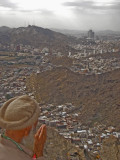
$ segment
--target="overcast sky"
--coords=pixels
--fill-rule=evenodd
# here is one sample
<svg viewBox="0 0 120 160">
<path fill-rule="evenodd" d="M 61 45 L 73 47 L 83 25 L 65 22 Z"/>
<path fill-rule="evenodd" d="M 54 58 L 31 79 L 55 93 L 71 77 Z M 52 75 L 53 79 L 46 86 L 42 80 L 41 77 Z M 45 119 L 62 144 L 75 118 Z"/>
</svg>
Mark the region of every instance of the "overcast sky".
<svg viewBox="0 0 120 160">
<path fill-rule="evenodd" d="M 15 27 L 31 25 L 35 25 L 40 26 L 46 28 L 52 28 L 80 30 L 86 30 L 90 29 L 97 30 L 105 30 L 107 29 L 116 30 L 120 31 L 120 0 L 0 0 L 0 26 L 6 26 Z"/>
</svg>

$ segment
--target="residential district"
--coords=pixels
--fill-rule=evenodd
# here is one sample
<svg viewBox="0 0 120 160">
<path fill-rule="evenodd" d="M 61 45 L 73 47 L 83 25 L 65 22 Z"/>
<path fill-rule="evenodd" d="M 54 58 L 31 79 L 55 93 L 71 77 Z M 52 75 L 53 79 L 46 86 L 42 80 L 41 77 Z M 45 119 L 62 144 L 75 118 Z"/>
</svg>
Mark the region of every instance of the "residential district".
<svg viewBox="0 0 120 160">
<path fill-rule="evenodd" d="M 0 56 L 0 108 L 4 102 L 13 97 L 21 95 L 26 94 L 34 98 L 33 93 L 29 93 L 26 89 L 26 77 L 33 73 L 37 74 L 53 68 L 58 67 L 50 63 L 49 62 L 48 54 L 52 54 L 45 48 L 41 51 L 38 49 L 31 49 L 32 47 L 27 45 L 25 46 L 21 45 L 17 46 L 13 44 L 7 46 L 0 44 L 0 51 L 1 49 Z M 44 123 L 49 126 L 52 127 L 58 131 L 60 135 L 64 136 L 67 140 L 74 144 L 78 147 L 86 150 L 93 153 L 99 152 L 102 145 L 102 141 L 112 135 L 120 139 L 120 131 L 116 131 L 116 127 L 115 129 L 114 126 L 107 126 L 103 124 L 96 124 L 92 127 L 82 124 L 78 119 L 80 112 L 78 113 L 75 112 L 75 107 L 70 103 L 65 104 L 56 106 L 52 104 L 40 105 L 41 113 L 39 120 L 40 123 Z M 78 45 L 73 47 L 79 48 L 78 53 L 74 54 L 73 55 L 70 51 L 66 57 L 73 59 L 73 65 L 69 69 L 80 74 L 87 74 L 85 75 L 94 74 L 99 74 L 120 68 L 120 41 L 110 41 L 106 40 L 108 41 L 96 42 L 96 45 Z M 51 56 L 59 57 L 64 56 L 62 53 L 53 53 Z M 88 50 L 85 48 L 89 47 L 89 52 L 87 53 Z M 108 57 L 102 55 L 110 55 Z"/>
</svg>

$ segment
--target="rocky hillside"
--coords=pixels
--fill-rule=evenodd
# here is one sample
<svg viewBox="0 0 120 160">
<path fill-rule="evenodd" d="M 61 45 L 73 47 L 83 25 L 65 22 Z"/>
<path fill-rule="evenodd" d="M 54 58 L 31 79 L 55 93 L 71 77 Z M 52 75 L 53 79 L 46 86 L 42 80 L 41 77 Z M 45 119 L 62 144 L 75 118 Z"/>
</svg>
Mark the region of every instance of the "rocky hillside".
<svg viewBox="0 0 120 160">
<path fill-rule="evenodd" d="M 34 93 L 37 100 L 41 103 L 46 103 L 63 104 L 69 102 L 76 106 L 77 106 L 77 110 L 80 114 L 79 118 L 81 122 L 86 123 L 90 122 L 92 124 L 96 122 L 98 122 L 109 125 L 112 125 L 118 128 L 120 128 L 119 118 L 120 112 L 120 69 L 113 71 L 100 75 L 80 75 L 82 74 L 75 73 L 66 68 L 60 67 L 59 67 L 49 71 L 43 72 L 39 74 L 32 74 L 27 80 L 27 88 L 29 91 Z"/>
<path fill-rule="evenodd" d="M 85 160 L 84 154 L 83 150 L 81 150 L 77 148 L 68 141 L 62 136 L 58 134 L 58 132 L 53 129 L 49 127 L 47 129 L 47 139 L 44 151 L 44 155 L 47 160 L 65 160 L 70 159 L 70 156 L 73 155 L 75 154 L 73 153 L 78 153 L 78 155 L 73 156 L 77 158 L 79 154 L 79 160 Z"/>
</svg>

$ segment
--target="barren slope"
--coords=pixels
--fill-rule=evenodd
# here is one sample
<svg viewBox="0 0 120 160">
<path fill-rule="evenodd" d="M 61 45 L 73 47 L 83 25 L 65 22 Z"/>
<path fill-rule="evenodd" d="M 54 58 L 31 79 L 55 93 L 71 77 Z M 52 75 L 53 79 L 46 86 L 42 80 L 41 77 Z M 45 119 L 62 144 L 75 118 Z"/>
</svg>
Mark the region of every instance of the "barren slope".
<svg viewBox="0 0 120 160">
<path fill-rule="evenodd" d="M 82 75 L 75 73 L 65 68 L 59 68 L 61 67 L 54 69 L 53 70 L 44 72 L 37 75 L 34 74 L 30 76 L 27 80 L 27 86 L 28 90 L 34 92 L 35 94 L 36 99 L 41 103 L 48 103 L 63 104 L 67 102 L 71 102 L 72 103 L 78 107 L 78 112 L 82 113 L 81 114 L 79 118 L 83 123 L 90 121 L 93 123 L 96 122 L 101 122 L 109 125 L 113 125 L 117 127 L 120 127 L 119 119 L 120 111 L 120 70 L 111 71 L 111 72 L 100 75 L 94 75 L 90 76 Z"/>
</svg>

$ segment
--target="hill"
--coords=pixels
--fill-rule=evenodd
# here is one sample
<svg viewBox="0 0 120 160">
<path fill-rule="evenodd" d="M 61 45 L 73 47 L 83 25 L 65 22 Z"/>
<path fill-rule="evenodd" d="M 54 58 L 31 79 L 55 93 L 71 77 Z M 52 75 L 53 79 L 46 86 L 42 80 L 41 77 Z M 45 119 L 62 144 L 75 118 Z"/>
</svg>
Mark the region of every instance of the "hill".
<svg viewBox="0 0 120 160">
<path fill-rule="evenodd" d="M 59 67 L 49 71 L 43 72 L 39 74 L 32 74 L 27 80 L 27 89 L 31 92 L 35 93 L 35 96 L 37 100 L 41 103 L 53 103 L 59 105 L 59 104 L 63 104 L 69 102 L 76 106 L 77 112 L 81 113 L 80 114 L 79 118 L 81 122 L 86 123 L 91 122 L 91 124 L 98 122 L 103 123 L 108 125 L 112 125 L 116 127 L 120 128 L 119 118 L 120 112 L 120 69 L 99 75 L 83 75 L 76 73 L 75 73 L 68 69 L 64 67 Z"/>
<path fill-rule="evenodd" d="M 47 127 L 47 140 L 45 145 L 44 154 L 45 158 L 48 160 L 54 160 L 52 159 L 59 160 L 57 159 L 62 160 L 66 160 L 70 158 L 70 155 L 74 154 L 76 151 L 79 155 L 79 160 L 85 160 L 85 158 L 83 150 L 81 150 L 77 148 L 72 144 L 71 143 L 71 142 L 67 140 L 62 136 L 58 134 L 58 132 L 53 129 L 49 127 Z M 75 157 L 77 157 L 76 155 Z"/>
<path fill-rule="evenodd" d="M 7 32 L 11 30 L 12 29 L 6 26 L 2 26 L 1 28 L 0 26 L 0 32 L 4 32 L 3 33 Z"/>
<path fill-rule="evenodd" d="M 28 27 L 11 28 L 5 27 L 0 27 L 0 42 L 3 44 L 14 44 L 18 45 L 22 44 L 25 45 L 31 45 L 33 47 L 40 47 L 38 48 L 48 47 L 52 49 L 52 51 L 57 48 L 62 48 L 63 50 L 67 49 L 65 48 L 70 42 L 74 42 L 75 40 L 76 39 L 70 36 L 67 36 L 61 33 L 56 32 L 49 29 L 46 29 L 41 27 L 33 26 L 29 25 Z"/>
</svg>

